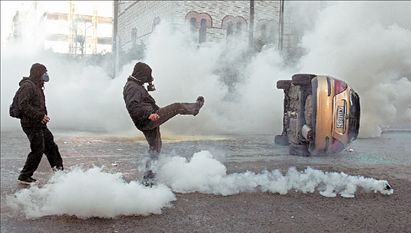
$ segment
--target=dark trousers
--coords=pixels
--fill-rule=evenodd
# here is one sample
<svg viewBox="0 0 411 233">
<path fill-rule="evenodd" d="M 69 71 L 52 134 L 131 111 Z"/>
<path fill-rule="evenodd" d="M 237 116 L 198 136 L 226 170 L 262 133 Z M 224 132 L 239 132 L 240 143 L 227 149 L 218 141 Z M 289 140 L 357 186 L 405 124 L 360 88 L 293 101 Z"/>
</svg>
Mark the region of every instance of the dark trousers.
<svg viewBox="0 0 411 233">
<path fill-rule="evenodd" d="M 23 127 L 23 130 L 27 136 L 30 142 L 31 151 L 28 155 L 24 166 L 19 176 L 27 177 L 31 177 L 38 167 L 40 163 L 43 153 L 45 154 L 48 160 L 51 167 L 63 167 L 63 162 L 56 143 L 54 142 L 54 138 L 50 130 L 46 127 L 37 128 L 27 127 Z"/>
<path fill-rule="evenodd" d="M 161 150 L 162 144 L 160 130 L 160 125 L 161 125 L 173 117 L 179 114 L 184 115 L 194 115 L 198 113 L 200 107 L 199 107 L 198 103 L 174 103 L 159 109 L 156 113 L 161 117 L 156 121 L 151 121 L 141 129 L 149 145 L 149 154 L 153 157 L 157 157 Z"/>
</svg>

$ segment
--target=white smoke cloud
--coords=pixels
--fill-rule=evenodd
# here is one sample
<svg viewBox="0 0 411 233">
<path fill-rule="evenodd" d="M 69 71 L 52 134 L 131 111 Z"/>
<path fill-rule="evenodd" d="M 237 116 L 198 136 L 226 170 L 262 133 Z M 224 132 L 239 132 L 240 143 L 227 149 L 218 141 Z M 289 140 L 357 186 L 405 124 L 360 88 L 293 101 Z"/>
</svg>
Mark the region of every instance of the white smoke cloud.
<svg viewBox="0 0 411 233">
<path fill-rule="evenodd" d="M 133 127 L 132 123 L 125 108 L 124 102 L 122 98 L 122 90 L 125 80 L 120 78 L 116 79 L 112 79 L 101 67 L 86 65 L 66 59 L 50 53 L 41 53 L 28 47 L 23 47 L 17 46 L 11 46 L 2 50 L 2 57 L 4 51 L 6 59 L 2 60 L 1 81 L 2 96 L 1 100 L 2 116 L 2 129 L 16 128 L 19 121 L 8 116 L 8 108 L 12 101 L 14 94 L 18 88 L 18 83 L 24 76 L 29 76 L 29 70 L 32 64 L 38 62 L 46 65 L 50 78 L 50 82 L 45 84 L 45 89 L 46 103 L 51 120 L 49 127 L 82 131 L 105 130 L 109 132 L 124 131 Z"/>
<path fill-rule="evenodd" d="M 204 133 L 214 134 L 221 133 L 272 133 L 274 128 L 280 129 L 282 120 L 273 118 L 274 115 L 281 115 L 282 92 L 275 90 L 275 81 L 283 77 L 289 77 L 291 73 L 283 70 L 281 56 L 273 49 L 264 51 L 239 71 L 242 78 L 236 82 L 235 91 L 229 92 L 227 85 L 222 82 L 223 77 L 218 73 L 218 69 L 227 67 L 241 65 L 228 60 L 234 60 L 247 51 L 247 43 L 239 40 L 235 43 L 213 43 L 199 48 L 187 39 L 186 35 L 173 31 L 168 23 L 162 23 L 148 42 L 146 62 L 152 66 L 156 84 L 158 91 L 151 94 L 157 99 L 158 105 L 163 106 L 176 102 L 193 102 L 200 95 L 205 96 L 206 103 L 198 117 L 178 117 L 165 125 L 165 130 L 182 134 L 193 133 L 199 134 Z M 39 52 L 29 44 L 10 45 L 3 50 L 2 73 L 2 129 L 16 128 L 19 122 L 8 116 L 8 108 L 22 76 L 27 76 L 31 63 L 40 62 L 47 66 L 51 81 L 45 84 L 46 101 L 51 121 L 49 126 L 54 128 L 85 131 L 105 130 L 112 133 L 130 131 L 134 128 L 126 110 L 122 95 L 122 90 L 128 76 L 131 72 L 136 61 L 130 61 L 116 78 L 112 79 L 102 68 L 75 62 L 50 53 Z"/>
<path fill-rule="evenodd" d="M 17 211 L 22 211 L 27 218 L 36 218 L 49 215 L 68 215 L 83 218 L 97 217 L 106 218 L 112 218 L 122 215 L 139 215 L 160 214 L 162 208 L 169 207 L 176 198 L 172 191 L 180 193 L 192 193 L 197 192 L 224 196 L 238 194 L 242 192 L 254 192 L 258 191 L 284 195 L 291 191 L 295 191 L 303 193 L 313 193 L 317 191 L 324 197 L 335 197 L 339 195 L 345 198 L 353 198 L 357 191 L 362 190 L 369 192 L 378 192 L 385 195 L 391 195 L 394 191 L 385 180 L 378 180 L 361 176 L 351 176 L 341 172 L 325 172 L 307 167 L 303 172 L 291 167 L 284 175 L 278 170 L 269 171 L 265 170 L 259 173 L 249 171 L 241 173 L 227 174 L 225 166 L 213 157 L 209 151 L 200 151 L 188 159 L 178 156 L 162 158 L 158 163 L 156 168 L 158 183 L 151 188 L 142 186 L 138 181 L 125 182 L 121 173 L 114 174 L 103 172 L 101 168 L 96 167 L 86 170 L 76 167 L 67 172 L 57 172 L 43 187 L 33 186 L 27 189 L 23 189 L 12 195 L 7 197 L 7 205 Z"/>
<path fill-rule="evenodd" d="M 339 2 L 333 4 L 321 11 L 313 30 L 305 34 L 302 41 L 302 46 L 307 50 L 307 54 L 300 60 L 300 71 L 322 74 L 328 74 L 347 81 L 359 94 L 361 99 L 362 111 L 360 131 L 360 136 L 379 136 L 383 128 L 391 127 L 391 125 L 406 127 L 410 128 L 411 118 L 407 113 L 410 109 L 411 98 L 409 90 L 411 83 L 411 22 L 408 15 L 411 10 L 411 2 Z"/>
<path fill-rule="evenodd" d="M 6 203 L 15 210 L 22 210 L 27 218 L 36 218 L 51 215 L 70 215 L 82 218 L 98 217 L 105 218 L 112 218 L 121 215 L 139 215 L 160 214 L 162 208 L 171 206 L 171 202 L 176 200 L 175 196 L 168 187 L 161 185 L 157 185 L 151 188 L 146 187 L 135 181 L 127 183 L 122 177 L 121 173 L 112 174 L 102 171 L 102 168 L 97 167 L 87 170 L 77 167 L 67 173 L 61 172 L 56 173 L 43 187 L 35 186 L 18 191 L 14 196 L 9 196 Z"/>
<path fill-rule="evenodd" d="M 199 48 L 190 39 L 186 34 L 175 32 L 168 24 L 164 23 L 158 26 L 156 33 L 152 35 L 147 46 L 147 62 L 152 66 L 158 91 L 153 94 L 161 107 L 173 102 L 192 101 L 199 95 L 205 95 L 206 103 L 198 116 L 194 119 L 186 118 L 177 118 L 167 124 L 168 129 L 177 131 L 183 128 L 188 128 L 195 132 L 222 133 L 272 133 L 274 128 L 280 129 L 282 119 L 275 119 L 273 116 L 282 114 L 282 92 L 275 89 L 275 82 L 281 78 L 290 77 L 291 72 L 284 69 L 282 59 L 276 49 L 268 49 L 257 55 L 244 65 L 241 56 L 252 56 L 247 54 L 248 42 L 239 38 L 228 43 L 224 41 L 220 43 L 211 43 Z M 232 66 L 239 70 L 239 79 L 233 82 L 234 90 L 229 90 L 228 84 L 223 83 L 224 75 L 218 72 L 220 68 L 227 68 Z"/>
<path fill-rule="evenodd" d="M 1 9 L 1 48 L 3 49 L 9 43 L 8 39 L 12 36 L 13 32 L 13 19 L 19 10 L 19 18 L 29 19 L 23 24 L 19 24 L 18 33 L 22 35 L 22 39 L 26 42 L 30 43 L 39 47 L 44 39 L 44 33 L 37 28 L 41 27 L 41 21 L 39 20 L 41 16 L 38 11 L 33 11 L 32 9 L 36 3 L 35 2 L 19 1 L 0 1 Z"/>
<path fill-rule="evenodd" d="M 360 176 L 351 176 L 344 173 L 332 172 L 325 172 L 307 167 L 308 168 L 300 172 L 292 167 L 283 175 L 279 170 L 265 171 L 258 173 L 250 172 L 227 174 L 225 166 L 221 163 L 213 158 L 213 155 L 207 151 L 202 151 L 194 154 L 190 161 L 182 157 L 172 157 L 160 163 L 158 170 L 160 180 L 177 192 L 186 193 L 197 192 L 222 195 L 231 195 L 243 192 L 251 192 L 260 191 L 283 195 L 292 190 L 304 193 L 311 193 L 318 191 L 322 196 L 329 197 L 335 197 L 339 195 L 343 197 L 354 197 L 354 194 L 360 189 L 377 192 L 387 195 L 393 194 L 393 189 L 386 190 L 388 182 L 384 180 L 378 180 L 371 178 L 367 178 Z"/>
<path fill-rule="evenodd" d="M 307 30 L 300 45 L 306 52 L 295 67 L 286 63 L 275 48 L 268 48 L 252 56 L 247 53 L 247 41 L 242 38 L 230 42 L 208 43 L 200 47 L 191 41 L 188 34 L 173 30 L 166 22 L 161 23 L 148 40 L 146 56 L 143 60 L 152 66 L 158 92 L 151 93 L 162 107 L 173 102 L 190 102 L 195 100 L 198 95 L 203 95 L 207 101 L 197 117 L 176 117 L 162 127 L 165 132 L 184 134 L 256 133 L 273 134 L 281 132 L 283 92 L 275 88 L 276 81 L 280 79 L 289 79 L 292 74 L 301 72 L 306 73 L 327 74 L 347 81 L 361 96 L 362 111 L 360 133 L 362 137 L 378 136 L 383 128 L 392 127 L 409 127 L 411 123 L 411 98 L 409 93 L 411 68 L 411 27 L 408 15 L 411 9 L 411 2 L 358 2 L 354 3 L 336 2 L 331 4 L 326 4 L 321 8 L 309 8 L 313 15 L 306 20 L 299 30 Z M 1 76 L 1 129 L 18 127 L 18 121 L 8 116 L 8 108 L 22 76 L 27 75 L 31 64 L 39 61 L 48 67 L 51 80 L 46 86 L 46 101 L 51 121 L 49 127 L 54 128 L 86 131 L 103 130 L 110 133 L 137 132 L 128 115 L 122 97 L 122 88 L 136 61 L 132 61 L 123 67 L 121 73 L 113 79 L 101 68 L 65 59 L 51 54 L 38 51 L 33 45 L 9 45 L 2 49 Z M 229 68 L 234 68 L 239 75 L 231 88 L 225 82 L 230 76 L 220 71 Z M 297 17 L 303 7 L 297 7 L 300 2 L 292 2 L 294 24 L 305 17 Z M 249 60 L 241 59 L 248 56 Z"/>
</svg>

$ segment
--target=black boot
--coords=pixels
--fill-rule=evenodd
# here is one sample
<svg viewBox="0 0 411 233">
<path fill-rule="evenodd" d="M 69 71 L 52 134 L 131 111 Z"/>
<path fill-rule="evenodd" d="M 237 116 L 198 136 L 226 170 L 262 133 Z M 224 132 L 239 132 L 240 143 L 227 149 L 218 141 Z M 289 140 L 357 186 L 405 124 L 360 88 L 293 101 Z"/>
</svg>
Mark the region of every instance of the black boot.
<svg viewBox="0 0 411 233">
<path fill-rule="evenodd" d="M 155 175 L 155 173 L 151 170 L 147 170 L 149 171 L 146 171 L 143 177 L 142 184 L 147 187 L 151 187 L 156 184 Z"/>
<path fill-rule="evenodd" d="M 192 115 L 196 116 L 199 112 L 199 111 L 204 104 L 205 100 L 203 96 L 199 96 L 199 98 L 198 96 L 196 101 L 197 107 L 197 109 L 195 113 Z"/>
<path fill-rule="evenodd" d="M 62 166 L 56 166 L 52 167 L 53 172 L 64 171 L 64 167 Z"/>
<path fill-rule="evenodd" d="M 35 183 L 36 183 L 36 179 L 32 178 L 33 177 L 28 177 L 20 175 L 18 178 L 18 182 L 21 184 L 28 185 Z"/>
</svg>

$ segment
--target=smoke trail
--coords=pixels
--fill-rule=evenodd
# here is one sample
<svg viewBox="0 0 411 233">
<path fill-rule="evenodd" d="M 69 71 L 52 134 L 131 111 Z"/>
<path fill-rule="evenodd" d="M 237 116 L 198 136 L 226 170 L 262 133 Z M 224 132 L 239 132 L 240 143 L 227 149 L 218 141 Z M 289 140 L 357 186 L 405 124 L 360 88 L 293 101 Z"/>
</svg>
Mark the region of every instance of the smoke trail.
<svg viewBox="0 0 411 233">
<path fill-rule="evenodd" d="M 81 218 L 99 217 L 106 218 L 112 218 L 121 215 L 139 215 L 160 214 L 162 208 L 171 206 L 171 202 L 176 200 L 175 196 L 168 187 L 161 185 L 156 186 L 152 188 L 145 187 L 136 181 L 132 181 L 128 183 L 121 178 L 122 174 L 118 173 L 114 174 L 103 172 L 102 169 L 97 167 L 87 170 L 76 167 L 67 173 L 61 172 L 55 174 L 44 187 L 33 186 L 27 189 L 22 189 L 13 196 L 9 196 L 7 200 L 7 204 L 16 210 L 22 210 L 27 218 L 36 218 L 49 215 L 72 215 Z"/>
<path fill-rule="evenodd" d="M 371 178 L 367 178 L 360 176 L 351 176 L 344 173 L 330 172 L 325 172 L 308 167 L 303 171 L 299 172 L 293 167 L 289 168 L 284 176 L 279 170 L 267 171 L 263 171 L 259 173 L 250 172 L 227 174 L 225 166 L 221 163 L 213 158 L 212 154 L 207 151 L 202 151 L 194 154 L 190 161 L 182 157 L 172 157 L 160 163 L 158 170 L 160 180 L 177 192 L 186 193 L 197 192 L 222 195 L 231 195 L 243 192 L 251 192 L 260 191 L 283 195 L 292 190 L 304 193 L 311 193 L 318 191 L 322 196 L 329 197 L 335 197 L 339 195 L 346 198 L 351 197 L 360 189 L 367 191 L 379 192 L 386 195 L 391 195 L 393 191 L 385 180 L 378 180 Z"/>
<path fill-rule="evenodd" d="M 171 206 L 171 202 L 177 199 L 170 189 L 180 193 L 190 193 L 197 192 L 224 196 L 238 194 L 242 192 L 255 192 L 260 191 L 284 195 L 293 190 L 304 193 L 313 193 L 317 191 L 324 197 L 335 197 L 339 195 L 346 198 L 353 198 L 355 193 L 361 189 L 368 192 L 378 192 L 385 195 L 391 195 L 394 191 L 386 181 L 334 172 L 325 172 L 307 167 L 304 171 L 298 171 L 293 166 L 283 175 L 279 170 L 265 171 L 258 173 L 248 171 L 240 173 L 227 174 L 225 166 L 214 158 L 210 152 L 202 151 L 194 154 L 190 160 L 178 156 L 161 158 L 156 169 L 159 183 L 151 188 L 145 187 L 136 181 L 132 181 L 128 183 L 123 180 L 120 173 L 112 174 L 103 172 L 101 168 L 95 167 L 86 171 L 76 166 L 70 171 L 57 173 L 42 187 L 34 186 L 19 191 L 12 196 L 8 196 L 6 200 L 7 205 L 17 211 L 21 210 L 27 218 L 36 218 L 49 215 L 70 215 L 85 218 L 95 217 L 108 218 L 124 215 L 139 215 L 160 214 L 162 208 Z"/>
</svg>

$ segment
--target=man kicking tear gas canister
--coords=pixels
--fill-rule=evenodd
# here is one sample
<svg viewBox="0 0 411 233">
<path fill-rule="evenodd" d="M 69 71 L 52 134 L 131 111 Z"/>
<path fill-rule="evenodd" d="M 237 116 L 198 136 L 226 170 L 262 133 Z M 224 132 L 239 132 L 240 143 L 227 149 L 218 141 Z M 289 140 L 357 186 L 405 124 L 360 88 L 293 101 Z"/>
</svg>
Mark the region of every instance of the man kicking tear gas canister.
<svg viewBox="0 0 411 233">
<path fill-rule="evenodd" d="M 204 98 L 200 95 L 194 103 L 174 103 L 162 108 L 158 107 L 153 97 L 147 92 L 156 90 L 153 84 L 152 69 L 147 64 L 140 62 L 135 64 L 133 72 L 128 78 L 123 90 L 123 96 L 128 112 L 136 127 L 141 131 L 142 131 L 149 145 L 149 153 L 150 157 L 146 164 L 146 170 L 143 179 L 143 184 L 147 186 L 152 186 L 154 183 L 155 175 L 152 170 L 152 165 L 158 158 L 162 145 L 160 130 L 160 125 L 161 125 L 173 117 L 179 114 L 184 115 L 191 115 L 196 116 L 204 103 Z M 148 83 L 147 90 L 142 84 Z"/>
</svg>

